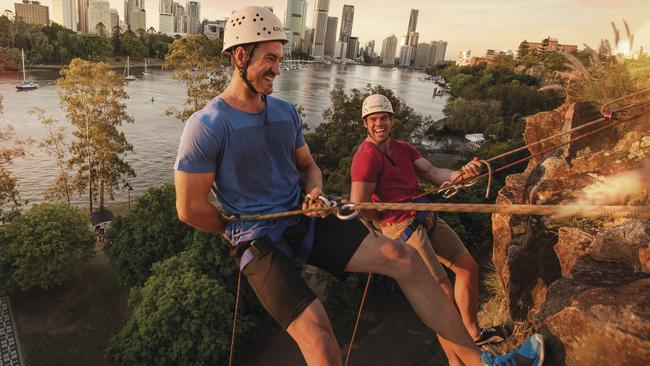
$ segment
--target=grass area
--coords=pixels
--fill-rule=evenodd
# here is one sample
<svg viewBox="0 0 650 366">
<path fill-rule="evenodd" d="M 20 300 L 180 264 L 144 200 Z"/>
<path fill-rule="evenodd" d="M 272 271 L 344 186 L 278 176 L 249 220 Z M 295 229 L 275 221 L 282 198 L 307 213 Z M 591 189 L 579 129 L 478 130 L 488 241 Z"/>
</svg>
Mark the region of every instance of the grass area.
<svg viewBox="0 0 650 366">
<path fill-rule="evenodd" d="M 62 286 L 46 290 L 33 290 L 17 293 L 11 296 L 12 306 L 16 320 L 19 337 L 27 365 L 93 365 L 100 366 L 113 364 L 104 359 L 104 352 L 112 335 L 121 329 L 126 322 L 129 314 L 127 305 L 128 291 L 119 285 L 117 273 L 113 270 L 107 257 L 101 249 L 97 249 L 91 261 L 74 276 L 72 281 Z"/>
</svg>

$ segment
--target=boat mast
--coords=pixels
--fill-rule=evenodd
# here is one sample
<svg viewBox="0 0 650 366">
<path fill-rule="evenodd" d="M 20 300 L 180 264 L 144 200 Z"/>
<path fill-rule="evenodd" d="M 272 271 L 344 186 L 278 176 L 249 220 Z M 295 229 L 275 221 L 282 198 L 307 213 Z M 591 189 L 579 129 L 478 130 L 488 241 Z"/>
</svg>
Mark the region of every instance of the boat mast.
<svg viewBox="0 0 650 366">
<path fill-rule="evenodd" d="M 25 64 L 24 49 L 21 49 L 22 66 L 23 76 L 23 80 L 26 81 Z"/>
</svg>

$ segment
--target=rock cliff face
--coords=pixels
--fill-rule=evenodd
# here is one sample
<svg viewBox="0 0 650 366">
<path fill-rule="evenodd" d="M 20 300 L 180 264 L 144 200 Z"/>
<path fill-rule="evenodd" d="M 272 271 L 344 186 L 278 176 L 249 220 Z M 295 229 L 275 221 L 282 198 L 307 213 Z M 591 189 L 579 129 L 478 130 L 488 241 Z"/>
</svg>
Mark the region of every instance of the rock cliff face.
<svg viewBox="0 0 650 366">
<path fill-rule="evenodd" d="M 506 293 L 505 304 L 512 320 L 524 320 L 532 316 L 547 340 L 547 365 L 650 365 L 650 221 L 634 219 L 555 219 L 540 217 L 495 214 L 492 219 L 494 239 L 493 261 Z M 650 161 L 650 118 L 647 114 L 626 124 L 624 128 L 606 130 L 532 160 L 524 172 L 509 176 L 498 194 L 497 203 L 524 204 L 566 204 L 585 199 L 585 188 L 614 175 L 642 167 Z M 583 124 L 598 117 L 597 112 L 585 105 L 568 103 L 551 112 L 543 112 L 526 119 L 525 141 L 529 143 Z M 597 194 L 597 199 L 610 198 L 618 204 L 649 204 L 647 185 L 630 193 L 617 188 Z M 530 148 L 532 155 L 566 140 L 568 136 Z M 573 137 L 601 126 L 597 125 L 573 133 Z"/>
</svg>

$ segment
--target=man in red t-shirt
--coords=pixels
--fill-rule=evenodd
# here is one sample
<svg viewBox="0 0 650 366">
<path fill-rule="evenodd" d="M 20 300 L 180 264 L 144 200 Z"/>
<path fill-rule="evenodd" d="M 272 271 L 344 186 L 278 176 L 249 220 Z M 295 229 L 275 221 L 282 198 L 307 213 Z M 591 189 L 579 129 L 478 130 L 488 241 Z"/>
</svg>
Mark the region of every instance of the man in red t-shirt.
<svg viewBox="0 0 650 366">
<path fill-rule="evenodd" d="M 394 120 L 391 102 L 384 95 L 374 94 L 364 100 L 362 111 L 362 119 L 368 135 L 358 148 L 354 156 L 351 169 L 352 183 L 350 198 L 352 202 L 399 202 L 406 198 L 424 192 L 419 184 L 418 178 L 422 178 L 438 186 L 447 181 L 453 182 L 460 179 L 470 179 L 480 174 L 481 166 L 476 158 L 469 162 L 459 172 L 435 167 L 420 154 L 413 146 L 406 142 L 389 138 Z M 382 233 L 390 238 L 403 240 L 417 250 L 432 274 L 440 283 L 446 294 L 457 303 L 463 321 L 469 333 L 478 345 L 502 341 L 507 337 L 506 330 L 502 327 L 480 328 L 477 321 L 478 301 L 478 266 L 457 235 L 443 220 L 429 213 L 417 214 L 413 211 L 386 211 L 380 214 L 376 212 L 363 212 L 364 216 L 378 222 Z M 455 273 L 456 280 L 453 289 L 441 262 Z"/>
</svg>

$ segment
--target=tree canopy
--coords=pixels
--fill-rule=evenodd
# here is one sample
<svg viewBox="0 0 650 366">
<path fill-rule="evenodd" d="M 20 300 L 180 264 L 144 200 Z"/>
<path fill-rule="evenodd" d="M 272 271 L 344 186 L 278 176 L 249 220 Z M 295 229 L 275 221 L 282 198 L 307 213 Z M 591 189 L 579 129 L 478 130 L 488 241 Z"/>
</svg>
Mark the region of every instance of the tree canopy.
<svg viewBox="0 0 650 366">
<path fill-rule="evenodd" d="M 0 290 L 9 291 L 15 288 L 26 289 L 34 287 L 47 288 L 58 285 L 69 279 L 72 274 L 79 269 L 80 265 L 88 261 L 93 253 L 94 235 L 89 224 L 88 217 L 78 209 L 62 204 L 43 203 L 35 205 L 23 214 L 15 216 L 4 228 L 0 237 L 0 277 L 2 285 Z"/>
</svg>

